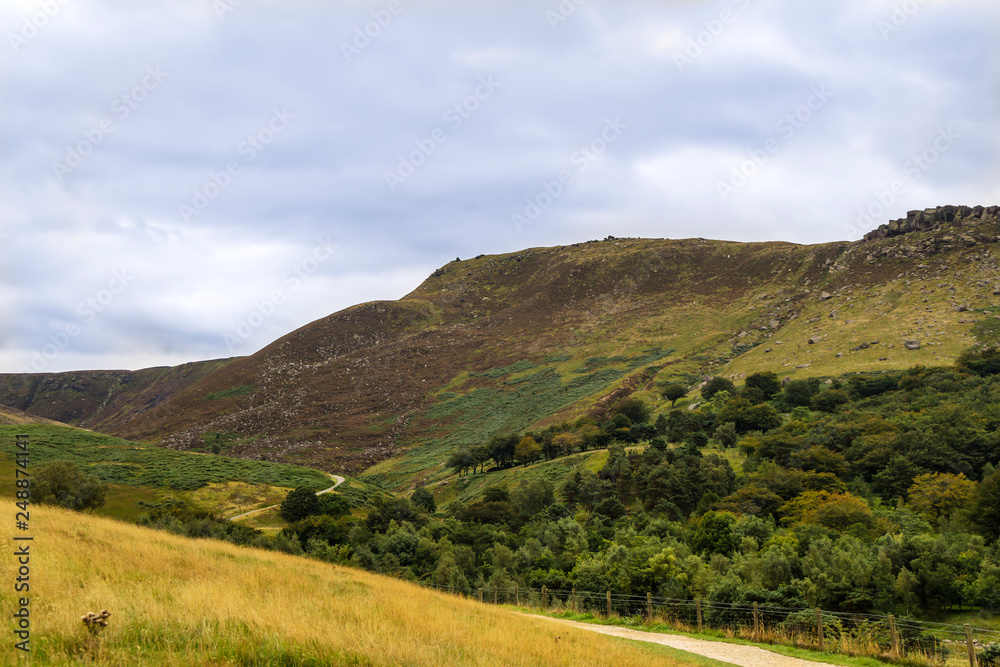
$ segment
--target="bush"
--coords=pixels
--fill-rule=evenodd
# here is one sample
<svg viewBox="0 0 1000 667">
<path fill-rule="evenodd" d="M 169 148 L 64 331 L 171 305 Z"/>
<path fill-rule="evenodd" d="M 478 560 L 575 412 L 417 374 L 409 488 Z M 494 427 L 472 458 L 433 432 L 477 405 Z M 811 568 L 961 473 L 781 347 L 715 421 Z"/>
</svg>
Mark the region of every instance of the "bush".
<svg viewBox="0 0 1000 667">
<path fill-rule="evenodd" d="M 50 502 L 73 510 L 96 509 L 104 505 L 107 486 L 95 477 L 83 473 L 75 463 L 67 461 L 56 461 L 39 467 L 32 481 L 31 497 L 34 501 L 43 503 Z"/>
<path fill-rule="evenodd" d="M 994 642 L 985 646 L 983 651 L 979 657 L 979 663 L 984 667 L 1000 667 L 1000 642 Z"/>
<path fill-rule="evenodd" d="M 960 370 L 973 373 L 982 376 L 991 375 L 1000 373 L 1000 348 L 994 348 L 979 350 L 968 350 L 962 353 L 956 361 L 956 365 Z"/>
</svg>

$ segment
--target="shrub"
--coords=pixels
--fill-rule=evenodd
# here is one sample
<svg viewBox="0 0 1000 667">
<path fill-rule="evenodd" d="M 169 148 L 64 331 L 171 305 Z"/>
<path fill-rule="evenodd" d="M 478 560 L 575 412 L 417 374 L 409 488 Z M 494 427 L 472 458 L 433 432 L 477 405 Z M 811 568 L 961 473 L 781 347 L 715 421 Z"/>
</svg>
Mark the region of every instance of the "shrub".
<svg viewBox="0 0 1000 667">
<path fill-rule="evenodd" d="M 83 473 L 75 463 L 67 461 L 57 461 L 40 466 L 34 477 L 31 496 L 34 501 L 43 503 L 50 502 L 73 510 L 96 509 L 104 505 L 107 486 L 95 477 Z"/>
</svg>

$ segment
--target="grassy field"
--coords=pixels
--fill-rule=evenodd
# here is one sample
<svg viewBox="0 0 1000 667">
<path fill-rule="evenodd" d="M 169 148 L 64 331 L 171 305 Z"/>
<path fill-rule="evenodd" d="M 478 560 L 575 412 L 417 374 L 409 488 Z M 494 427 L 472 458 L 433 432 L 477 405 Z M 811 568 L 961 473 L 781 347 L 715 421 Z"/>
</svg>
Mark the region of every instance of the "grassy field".
<svg viewBox="0 0 1000 667">
<path fill-rule="evenodd" d="M 106 482 L 128 486 L 193 491 L 211 484 L 220 484 L 235 481 L 253 485 L 264 485 L 285 487 L 310 486 L 320 489 L 329 486 L 329 477 L 320 471 L 292 465 L 170 450 L 151 445 L 132 442 L 72 427 L 38 424 L 0 425 L 0 452 L 13 456 L 15 434 L 28 434 L 31 439 L 31 462 L 35 466 L 51 461 L 62 460 L 75 462 L 91 474 Z"/>
<path fill-rule="evenodd" d="M 69 665 L 84 662 L 103 665 L 280 665 L 284 666 L 331 665 L 581 665 L 596 666 L 681 665 L 677 652 L 557 626 L 494 607 L 431 591 L 397 580 L 283 554 L 243 548 L 210 540 L 192 540 L 110 520 L 50 507 L 31 508 L 30 602 L 31 662 L 37 665 Z M 94 640 L 88 636 L 80 616 L 104 609 L 111 612 L 109 624 Z M 17 609 L 13 586 L 5 585 L 0 593 L 0 601 L 9 614 Z M 15 545 L 9 532 L 0 537 L 0 545 L 9 561 Z M 4 501 L 0 521 L 13 526 L 15 507 Z M 16 651 L 4 650 L 3 665 L 22 664 Z"/>
</svg>

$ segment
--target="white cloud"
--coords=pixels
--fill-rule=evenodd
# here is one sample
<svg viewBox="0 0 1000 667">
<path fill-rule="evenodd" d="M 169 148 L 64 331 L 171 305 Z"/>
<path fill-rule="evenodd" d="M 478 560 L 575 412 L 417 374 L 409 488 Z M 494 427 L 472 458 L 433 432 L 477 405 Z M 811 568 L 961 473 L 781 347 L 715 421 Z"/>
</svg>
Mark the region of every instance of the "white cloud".
<svg viewBox="0 0 1000 667">
<path fill-rule="evenodd" d="M 14 370 L 80 317 L 79 304 L 105 289 L 114 269 L 131 269 L 136 279 L 82 329 L 45 370 L 160 364 L 232 354 L 223 336 L 276 288 L 287 300 L 243 341 L 239 353 L 249 353 L 310 320 L 360 301 L 403 296 L 436 267 L 454 258 L 607 236 L 692 236 L 813 242 L 845 238 L 857 214 L 943 126 L 954 125 L 964 137 L 887 211 L 949 203 L 998 204 L 998 110 L 997 5 L 991 0 L 928 1 L 886 38 L 878 26 L 898 2 L 853 0 L 840 3 L 591 1 L 553 28 L 544 14 L 554 3 L 411 3 L 349 63 L 340 48 L 385 2 L 244 2 L 220 21 L 208 2 L 128 4 L 109 0 L 68 4 L 15 53 L 2 73 L 0 190 L 0 309 L 8 326 L 0 335 L 0 370 Z M 599 131 L 606 118 L 618 116 L 630 127 L 536 223 L 518 233 L 509 217 Z M 447 128 L 447 139 L 394 194 L 385 185 L 384 172 L 438 126 Z M 738 15 L 691 66 L 679 71 L 672 56 L 726 9 Z M 717 184 L 775 135 L 781 146 L 730 199 L 722 201 Z M 442 114 L 469 94 L 481 76 L 494 76 L 502 86 L 457 128 L 448 128 Z M 60 183 L 51 166 L 107 117 L 115 126 Z M 827 86 L 835 96 L 787 138 L 775 125 L 802 104 L 814 86 Z M 327 236 L 338 249 L 292 292 L 283 276 Z M 185 222 L 178 210 L 233 160 L 240 168 L 198 214 Z M 292 110 L 295 119 L 249 161 L 239 147 L 266 127 L 276 107 Z M 170 73 L 121 119 L 111 106 L 141 83 L 148 66 Z M 19 33 L 35 2 L 0 6 L 0 33 Z"/>
</svg>

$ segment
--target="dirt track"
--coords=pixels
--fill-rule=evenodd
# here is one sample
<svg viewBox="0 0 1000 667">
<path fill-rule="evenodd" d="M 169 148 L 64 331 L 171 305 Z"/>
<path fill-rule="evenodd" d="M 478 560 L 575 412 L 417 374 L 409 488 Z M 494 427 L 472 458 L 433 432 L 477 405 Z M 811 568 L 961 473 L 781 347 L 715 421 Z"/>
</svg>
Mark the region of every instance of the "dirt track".
<svg viewBox="0 0 1000 667">
<path fill-rule="evenodd" d="M 345 478 L 341 476 L 330 474 L 331 479 L 335 482 L 334 485 L 328 488 L 317 492 L 316 495 L 320 495 L 331 492 L 338 486 L 345 481 Z M 259 512 L 280 506 L 277 504 L 260 508 L 231 517 L 229 520 L 234 521 Z"/>
<path fill-rule="evenodd" d="M 742 667 L 814 667 L 818 664 L 826 664 L 781 655 L 758 647 L 697 639 L 680 635 L 645 632 L 623 627 L 600 625 L 539 616 L 548 620 L 608 635 L 629 639 L 660 644 Z"/>
</svg>

